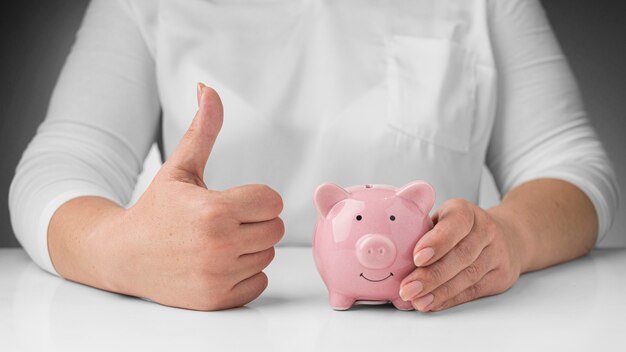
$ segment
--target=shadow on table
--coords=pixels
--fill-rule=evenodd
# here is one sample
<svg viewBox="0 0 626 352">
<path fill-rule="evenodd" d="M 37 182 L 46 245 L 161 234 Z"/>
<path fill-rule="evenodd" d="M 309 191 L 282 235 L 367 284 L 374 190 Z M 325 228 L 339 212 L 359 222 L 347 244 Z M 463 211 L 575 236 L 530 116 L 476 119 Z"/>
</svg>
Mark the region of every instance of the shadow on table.
<svg viewBox="0 0 626 352">
<path fill-rule="evenodd" d="M 13 308 L 18 345 L 25 350 L 69 351 L 76 350 L 135 350 L 166 351 L 196 349 L 200 346 L 226 346 L 238 350 L 253 350 L 259 344 L 267 344 L 267 318 L 256 309 L 245 307 L 225 311 L 202 312 L 168 307 L 134 297 L 105 292 L 58 278 L 44 272 L 31 263 L 20 273 Z"/>
</svg>

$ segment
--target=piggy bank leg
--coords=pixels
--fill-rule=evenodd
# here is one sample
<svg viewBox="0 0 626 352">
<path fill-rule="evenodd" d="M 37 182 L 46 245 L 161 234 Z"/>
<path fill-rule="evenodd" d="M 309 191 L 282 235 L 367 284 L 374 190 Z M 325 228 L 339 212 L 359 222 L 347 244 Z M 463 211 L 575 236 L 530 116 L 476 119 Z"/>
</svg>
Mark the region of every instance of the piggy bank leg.
<svg viewBox="0 0 626 352">
<path fill-rule="evenodd" d="M 414 310 L 414 308 L 409 300 L 409 302 L 403 300 L 399 297 L 395 299 L 390 302 L 399 310 L 409 311 L 410 310 Z"/>
<path fill-rule="evenodd" d="M 346 310 L 350 308 L 354 303 L 355 302 L 354 298 L 345 296 L 341 294 L 333 292 L 329 292 L 329 303 L 332 308 L 336 310 Z"/>
</svg>

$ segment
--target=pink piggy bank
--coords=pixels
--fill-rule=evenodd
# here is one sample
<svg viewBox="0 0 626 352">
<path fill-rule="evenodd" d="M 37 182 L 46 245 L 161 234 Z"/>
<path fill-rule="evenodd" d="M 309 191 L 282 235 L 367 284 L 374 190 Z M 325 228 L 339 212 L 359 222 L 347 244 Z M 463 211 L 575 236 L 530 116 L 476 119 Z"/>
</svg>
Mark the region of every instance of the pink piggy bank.
<svg viewBox="0 0 626 352">
<path fill-rule="evenodd" d="M 356 304 L 381 304 L 391 302 L 398 310 L 413 310 L 411 303 L 403 301 L 399 296 L 400 281 L 416 268 L 413 262 L 413 249 L 423 234 L 431 229 L 433 225 L 429 215 L 435 199 L 435 193 L 431 185 L 422 181 L 416 181 L 406 185 L 400 189 L 384 185 L 369 185 L 355 186 L 344 189 L 332 183 L 326 183 L 319 186 L 315 192 L 314 202 L 319 214 L 313 241 L 313 249 L 316 266 L 329 292 L 329 303 L 335 310 L 345 310 Z"/>
</svg>

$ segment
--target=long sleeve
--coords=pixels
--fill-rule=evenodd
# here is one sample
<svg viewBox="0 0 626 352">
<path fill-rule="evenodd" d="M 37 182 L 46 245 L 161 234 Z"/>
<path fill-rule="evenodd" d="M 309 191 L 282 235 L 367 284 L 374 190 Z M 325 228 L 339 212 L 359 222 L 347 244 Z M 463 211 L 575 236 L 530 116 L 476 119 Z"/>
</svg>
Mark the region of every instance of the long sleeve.
<svg viewBox="0 0 626 352">
<path fill-rule="evenodd" d="M 486 161 L 503 195 L 518 184 L 537 178 L 558 178 L 576 185 L 591 199 L 598 216 L 598 242 L 610 228 L 618 203 L 618 188 L 613 170 L 604 150 L 587 119 L 576 83 L 551 29 L 543 9 L 537 0 L 492 0 L 490 4 L 490 33 L 498 74 L 498 106 Z"/>
<path fill-rule="evenodd" d="M 144 160 L 154 140 L 158 125 L 160 108 L 155 79 L 155 64 L 127 5 L 118 0 L 93 0 L 87 11 L 75 43 L 58 80 L 44 121 L 22 156 L 10 189 L 9 202 L 12 223 L 16 236 L 31 258 L 40 266 L 51 273 L 55 272 L 48 253 L 47 231 L 50 220 L 57 208 L 70 199 L 85 195 L 101 196 L 123 205 L 128 202 Z"/>
</svg>

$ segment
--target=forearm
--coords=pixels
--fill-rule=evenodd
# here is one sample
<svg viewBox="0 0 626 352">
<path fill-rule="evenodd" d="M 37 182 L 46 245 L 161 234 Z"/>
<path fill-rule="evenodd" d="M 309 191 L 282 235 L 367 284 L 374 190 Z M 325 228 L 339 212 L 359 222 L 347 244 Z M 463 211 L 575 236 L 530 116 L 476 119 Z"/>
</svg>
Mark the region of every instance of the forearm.
<svg viewBox="0 0 626 352">
<path fill-rule="evenodd" d="M 56 271 L 64 278 L 102 289 L 119 292 L 111 280 L 107 271 L 111 266 L 110 259 L 116 257 L 116 253 L 110 253 L 111 249 L 115 247 L 115 237 L 119 232 L 114 229 L 122 221 L 124 209 L 113 202 L 103 198 L 89 196 L 72 199 L 61 206 L 55 213 L 50 222 L 48 230 L 48 248 L 51 260 Z"/>
<path fill-rule="evenodd" d="M 506 194 L 500 205 L 487 210 L 501 224 L 517 246 L 521 264 L 521 273 L 537 270 L 570 260 L 586 254 L 593 248 L 597 235 L 597 215 L 594 207 L 590 200 L 579 188 L 565 181 L 554 179 L 538 179 L 519 185 Z"/>
</svg>

